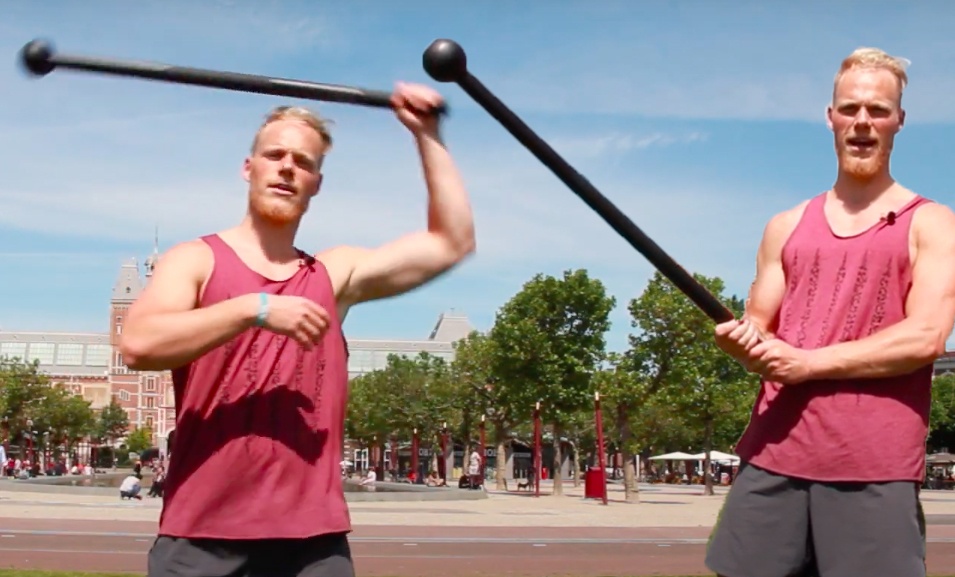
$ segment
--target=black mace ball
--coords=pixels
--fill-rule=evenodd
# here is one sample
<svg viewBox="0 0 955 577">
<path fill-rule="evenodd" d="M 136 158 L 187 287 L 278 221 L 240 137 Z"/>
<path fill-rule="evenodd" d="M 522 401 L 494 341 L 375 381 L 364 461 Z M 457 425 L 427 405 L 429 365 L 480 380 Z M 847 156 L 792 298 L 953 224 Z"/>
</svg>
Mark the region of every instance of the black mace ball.
<svg viewBox="0 0 955 577">
<path fill-rule="evenodd" d="M 459 82 L 467 75 L 467 58 L 462 46 L 450 39 L 437 39 L 426 49 L 423 55 L 423 65 L 426 72 L 434 79 L 440 82 Z"/>
<path fill-rule="evenodd" d="M 33 40 L 25 45 L 21 50 L 21 61 L 24 67 L 31 73 L 37 76 L 43 76 L 50 73 L 55 67 L 52 58 L 54 51 L 52 46 L 49 42 L 41 40 Z"/>
</svg>

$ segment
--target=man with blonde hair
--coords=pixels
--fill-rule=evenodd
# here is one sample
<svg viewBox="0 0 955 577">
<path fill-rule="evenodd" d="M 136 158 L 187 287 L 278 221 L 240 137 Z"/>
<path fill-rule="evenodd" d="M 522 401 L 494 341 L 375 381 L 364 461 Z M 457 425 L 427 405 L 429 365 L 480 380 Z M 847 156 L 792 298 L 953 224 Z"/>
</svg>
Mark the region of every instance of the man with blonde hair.
<svg viewBox="0 0 955 577">
<path fill-rule="evenodd" d="M 715 327 L 717 345 L 762 379 L 749 424 L 736 448 L 743 462 L 713 533 L 706 559 L 709 568 L 724 577 L 779 577 L 814 574 L 824 577 L 912 577 L 925 575 L 924 519 L 918 498 L 923 476 L 933 366 L 955 324 L 955 216 L 948 207 L 930 201 L 897 183 L 888 166 L 896 135 L 905 123 L 901 96 L 908 80 L 904 61 L 877 49 L 863 48 L 846 57 L 835 78 L 827 119 L 833 135 L 839 170 L 833 188 L 773 217 L 766 226 L 757 256 L 756 274 L 744 317 Z"/>
<path fill-rule="evenodd" d="M 340 246 L 312 254 L 294 245 L 299 223 L 321 186 L 323 160 L 332 143 L 325 121 L 305 109 L 290 107 L 276 108 L 257 132 L 241 173 L 248 184 L 248 212 L 237 226 L 174 246 L 158 262 L 149 285 L 128 312 L 120 346 L 126 365 L 136 370 L 173 370 L 176 406 L 175 439 L 164 488 L 164 504 L 157 538 L 148 555 L 149 577 L 260 575 L 279 577 L 345 577 L 355 574 L 347 538 L 351 526 L 340 474 L 348 377 L 347 348 L 341 325 L 352 305 L 405 293 L 449 271 L 475 250 L 474 224 L 466 188 L 440 137 L 436 110 L 443 102 L 437 92 L 422 86 L 398 84 L 391 99 L 396 115 L 414 136 L 429 197 L 426 228 L 375 248 Z"/>
</svg>

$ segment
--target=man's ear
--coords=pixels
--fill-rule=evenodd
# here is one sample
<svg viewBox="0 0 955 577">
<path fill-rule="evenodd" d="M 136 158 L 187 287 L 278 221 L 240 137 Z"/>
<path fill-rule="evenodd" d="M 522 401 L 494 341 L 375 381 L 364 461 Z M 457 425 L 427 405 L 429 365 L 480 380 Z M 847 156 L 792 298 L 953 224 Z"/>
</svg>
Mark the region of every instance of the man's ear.
<svg viewBox="0 0 955 577">
<path fill-rule="evenodd" d="M 312 197 L 313 197 L 317 196 L 321 189 L 322 184 L 324 179 L 324 174 L 320 172 L 317 178 L 318 178 L 315 189 L 311 196 Z"/>
</svg>

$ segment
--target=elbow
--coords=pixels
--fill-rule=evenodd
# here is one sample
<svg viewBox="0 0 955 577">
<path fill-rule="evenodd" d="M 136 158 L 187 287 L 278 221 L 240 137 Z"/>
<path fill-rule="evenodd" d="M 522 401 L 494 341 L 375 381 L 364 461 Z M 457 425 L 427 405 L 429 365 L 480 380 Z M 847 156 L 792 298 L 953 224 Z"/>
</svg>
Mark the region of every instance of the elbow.
<svg viewBox="0 0 955 577">
<path fill-rule="evenodd" d="M 463 260 L 470 256 L 476 252 L 476 236 L 474 227 L 472 222 L 472 225 L 468 227 L 466 232 L 459 238 L 455 244 L 459 255 L 459 260 Z"/>
<path fill-rule="evenodd" d="M 473 234 L 471 234 L 457 247 L 458 251 L 458 260 L 462 261 L 474 254 L 476 251 L 476 240 Z"/>
<path fill-rule="evenodd" d="M 463 234 L 456 235 L 452 237 L 446 237 L 445 244 L 445 252 L 447 256 L 447 268 L 453 267 L 465 260 L 476 252 L 476 240 L 473 229 L 471 229 Z"/>
<path fill-rule="evenodd" d="M 128 329 L 126 333 L 121 337 L 118 347 L 120 353 L 122 357 L 123 365 L 135 371 L 149 370 L 147 345 L 141 339 L 134 336 L 130 336 Z"/>
<path fill-rule="evenodd" d="M 933 363 L 946 352 L 946 342 L 948 335 L 936 327 L 926 326 L 923 331 L 924 337 L 922 341 L 919 353 L 919 361 L 925 364 L 929 364 Z"/>
</svg>

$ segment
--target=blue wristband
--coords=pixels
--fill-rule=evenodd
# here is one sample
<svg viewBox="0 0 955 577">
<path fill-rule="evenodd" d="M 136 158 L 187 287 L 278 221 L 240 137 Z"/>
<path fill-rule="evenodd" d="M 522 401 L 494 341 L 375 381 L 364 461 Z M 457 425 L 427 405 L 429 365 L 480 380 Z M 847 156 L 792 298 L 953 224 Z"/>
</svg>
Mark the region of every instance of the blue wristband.
<svg viewBox="0 0 955 577">
<path fill-rule="evenodd" d="M 258 313 L 256 319 L 255 324 L 260 327 L 264 326 L 266 320 L 268 315 L 268 295 L 264 292 L 259 293 L 260 300 L 260 304 Z"/>
</svg>

